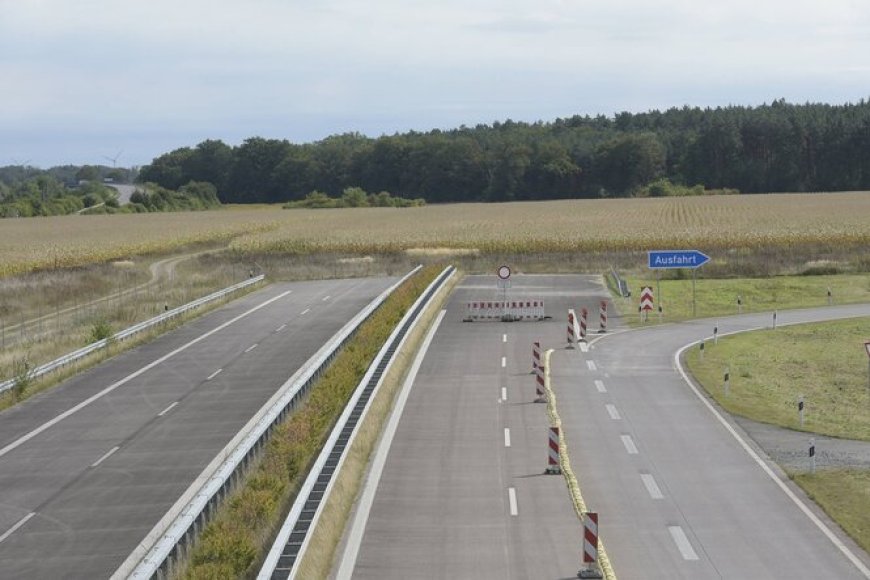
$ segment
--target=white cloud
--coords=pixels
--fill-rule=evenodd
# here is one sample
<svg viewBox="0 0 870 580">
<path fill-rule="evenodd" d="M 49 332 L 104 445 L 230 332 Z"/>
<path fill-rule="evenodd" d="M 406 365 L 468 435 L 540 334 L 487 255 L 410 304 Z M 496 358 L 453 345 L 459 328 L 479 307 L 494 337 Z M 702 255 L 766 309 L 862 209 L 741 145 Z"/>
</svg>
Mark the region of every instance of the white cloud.
<svg viewBox="0 0 870 580">
<path fill-rule="evenodd" d="M 297 0 L 182 0 L 124 1 L 0 0 L 0 125 L 27 137 L 33 151 L 12 154 L 0 143 L 0 165 L 9 157 L 43 157 L 46 163 L 61 162 L 51 144 L 58 139 L 115 140 L 127 134 L 141 145 L 139 164 L 162 152 L 168 138 L 183 146 L 205 137 L 238 140 L 257 133 L 309 141 L 340 130 L 360 130 L 372 133 L 472 124 L 506 118 L 534 120 L 580 113 L 592 114 L 696 104 L 758 103 L 780 97 L 798 101 L 850 101 L 866 96 L 870 48 L 870 14 L 855 0 L 733 0 L 727 3 L 702 0 L 453 0 L 434 2 L 387 0 L 301 2 Z"/>
</svg>

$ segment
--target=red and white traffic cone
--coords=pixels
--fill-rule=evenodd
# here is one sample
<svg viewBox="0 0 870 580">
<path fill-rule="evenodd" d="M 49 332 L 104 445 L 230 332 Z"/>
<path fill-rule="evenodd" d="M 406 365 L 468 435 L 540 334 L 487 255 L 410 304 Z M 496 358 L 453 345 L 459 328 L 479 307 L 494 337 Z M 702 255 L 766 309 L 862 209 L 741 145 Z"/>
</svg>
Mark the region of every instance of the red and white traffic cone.
<svg viewBox="0 0 870 580">
<path fill-rule="evenodd" d="M 533 364 L 532 373 L 533 375 L 541 364 L 540 342 L 536 340 L 533 344 Z"/>
<path fill-rule="evenodd" d="M 535 373 L 536 393 L 537 397 L 534 402 L 539 403 L 545 403 L 547 402 L 545 386 L 545 372 L 543 366 L 539 364 Z"/>
<path fill-rule="evenodd" d="M 603 300 L 600 303 L 600 324 L 599 333 L 606 333 L 607 321 L 607 301 Z"/>
<path fill-rule="evenodd" d="M 561 474 L 561 470 L 559 458 L 560 449 L 559 442 L 559 427 L 550 427 L 549 431 L 548 450 L 548 464 L 545 473 L 548 474 Z"/>
<path fill-rule="evenodd" d="M 588 311 L 585 307 L 581 309 L 580 322 L 579 336 L 581 341 L 586 341 L 587 329 Z"/>
<path fill-rule="evenodd" d="M 571 349 L 575 348 L 576 337 L 575 328 L 576 323 L 575 320 L 575 313 L 573 309 L 569 309 L 568 314 L 567 337 L 567 341 L 568 345 L 567 348 Z"/>
<path fill-rule="evenodd" d="M 598 552 L 598 514 L 594 512 L 587 512 L 584 514 L 583 555 L 582 560 L 585 567 L 578 572 L 577 577 L 583 579 L 601 579 L 602 575 L 597 566 Z"/>
</svg>

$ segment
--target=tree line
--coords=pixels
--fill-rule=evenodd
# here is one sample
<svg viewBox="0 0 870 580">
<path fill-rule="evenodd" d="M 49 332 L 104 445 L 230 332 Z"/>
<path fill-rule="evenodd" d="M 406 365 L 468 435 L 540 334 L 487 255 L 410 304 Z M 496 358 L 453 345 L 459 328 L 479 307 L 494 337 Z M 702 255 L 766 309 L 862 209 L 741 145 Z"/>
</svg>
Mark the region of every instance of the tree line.
<svg viewBox="0 0 870 580">
<path fill-rule="evenodd" d="M 286 140 L 252 137 L 235 147 L 218 140 L 208 140 L 161 155 L 142 168 L 138 179 L 175 189 L 192 180 L 213 183 L 222 202 L 239 203 L 301 201 L 314 190 L 337 198 L 349 186 L 371 191 L 387 191 L 406 198 L 422 198 L 428 203 L 467 201 L 497 201 L 644 195 L 672 190 L 668 187 L 648 187 L 653 182 L 671 183 L 681 192 L 726 188 L 751 193 L 870 189 L 870 103 L 863 100 L 853 105 L 792 104 L 779 100 L 759 107 L 732 106 L 707 109 L 688 107 L 634 114 L 625 112 L 612 116 L 575 116 L 550 122 L 527 123 L 508 121 L 444 131 L 412 132 L 371 138 L 355 133 L 335 135 L 313 143 L 295 144 Z"/>
</svg>

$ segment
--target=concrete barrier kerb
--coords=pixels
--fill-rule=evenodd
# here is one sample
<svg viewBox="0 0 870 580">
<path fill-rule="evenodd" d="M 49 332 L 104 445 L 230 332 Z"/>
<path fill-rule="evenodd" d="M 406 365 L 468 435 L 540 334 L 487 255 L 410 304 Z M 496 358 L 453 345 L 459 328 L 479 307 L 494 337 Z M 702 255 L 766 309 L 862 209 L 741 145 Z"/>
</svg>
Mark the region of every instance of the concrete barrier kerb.
<svg viewBox="0 0 870 580">
<path fill-rule="evenodd" d="M 582 529 L 583 521 L 583 514 L 588 511 L 587 507 L 583 498 L 578 480 L 570 465 L 570 455 L 565 434 L 565 430 L 562 426 L 560 417 L 558 413 L 556 395 L 552 388 L 550 359 L 554 349 L 548 349 L 544 355 L 545 383 L 545 390 L 547 394 L 547 413 L 551 426 L 560 427 L 560 455 L 559 459 L 562 472 L 570 492 L 574 509 Z M 606 580 L 616 580 L 616 576 L 605 549 L 604 543 L 599 535 L 598 556 L 598 564 Z"/>
</svg>

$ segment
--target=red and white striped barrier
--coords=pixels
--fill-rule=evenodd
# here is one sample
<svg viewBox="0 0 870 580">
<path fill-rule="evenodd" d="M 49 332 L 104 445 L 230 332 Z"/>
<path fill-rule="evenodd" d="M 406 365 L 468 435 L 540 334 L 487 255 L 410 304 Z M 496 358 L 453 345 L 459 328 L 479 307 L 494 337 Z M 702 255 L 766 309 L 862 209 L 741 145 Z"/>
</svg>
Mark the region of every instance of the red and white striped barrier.
<svg viewBox="0 0 870 580">
<path fill-rule="evenodd" d="M 588 311 L 585 307 L 581 309 L 580 322 L 579 337 L 581 341 L 586 341 L 587 329 Z"/>
<path fill-rule="evenodd" d="M 533 366 L 532 371 L 534 374 L 541 365 L 541 349 L 539 340 L 538 341 L 533 342 L 533 353 L 532 351 L 533 359 Z"/>
<path fill-rule="evenodd" d="M 567 337 L 568 348 L 572 349 L 575 348 L 576 336 L 575 328 L 576 326 L 576 318 L 575 313 L 573 309 L 569 309 L 568 312 Z"/>
<path fill-rule="evenodd" d="M 531 320 L 543 320 L 545 316 L 544 300 L 523 300 L 521 301 L 474 301 L 466 303 L 464 321 L 493 321 L 508 320 L 512 321 Z"/>
<path fill-rule="evenodd" d="M 536 393 L 537 397 L 535 400 L 536 403 L 546 403 L 547 401 L 545 387 L 545 371 L 543 365 L 539 364 L 536 369 L 536 376 L 535 380 L 536 386 Z"/>
<path fill-rule="evenodd" d="M 607 325 L 607 301 L 603 299 L 600 303 L 600 324 L 599 333 L 605 333 Z"/>
<path fill-rule="evenodd" d="M 559 459 L 560 448 L 559 443 L 559 427 L 550 427 L 549 433 L 548 450 L 548 464 L 545 473 L 548 474 L 561 474 L 561 469 Z"/>
<path fill-rule="evenodd" d="M 598 551 L 598 514 L 594 512 L 586 512 L 584 515 L 583 556 L 582 560 L 585 568 L 578 572 L 578 578 L 603 578 L 597 567 Z"/>
</svg>

